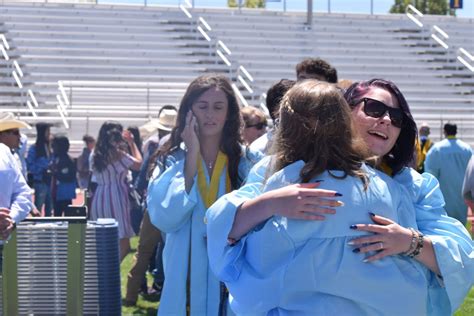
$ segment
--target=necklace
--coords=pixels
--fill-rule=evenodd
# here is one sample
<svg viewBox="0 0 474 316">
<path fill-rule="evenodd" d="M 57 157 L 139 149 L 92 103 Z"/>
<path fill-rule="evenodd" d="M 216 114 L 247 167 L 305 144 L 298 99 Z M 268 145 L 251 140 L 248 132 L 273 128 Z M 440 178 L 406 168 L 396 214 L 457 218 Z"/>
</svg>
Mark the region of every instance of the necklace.
<svg viewBox="0 0 474 316">
<path fill-rule="evenodd" d="M 214 162 L 213 161 L 209 161 L 207 164 L 208 167 L 211 171 L 213 168 Z"/>
</svg>

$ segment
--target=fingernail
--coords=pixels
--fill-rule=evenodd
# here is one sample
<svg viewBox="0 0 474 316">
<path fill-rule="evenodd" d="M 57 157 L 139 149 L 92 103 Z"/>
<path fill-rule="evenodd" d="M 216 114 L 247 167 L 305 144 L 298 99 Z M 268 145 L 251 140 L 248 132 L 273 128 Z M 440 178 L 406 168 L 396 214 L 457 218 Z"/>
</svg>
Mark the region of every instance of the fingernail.
<svg viewBox="0 0 474 316">
<path fill-rule="evenodd" d="M 360 251 L 360 249 L 358 248 L 356 248 L 351 251 L 354 253 L 359 253 Z"/>
<path fill-rule="evenodd" d="M 344 202 L 340 201 L 336 201 L 336 206 L 340 207 L 338 206 L 344 206 L 345 205 Z"/>
<path fill-rule="evenodd" d="M 314 183 L 319 183 L 325 181 L 322 179 L 320 180 L 315 180 Z"/>
<path fill-rule="evenodd" d="M 369 212 L 369 215 L 372 216 L 376 216 L 376 214 L 372 212 Z"/>
<path fill-rule="evenodd" d="M 370 261 L 368 259 L 364 259 L 363 261 L 364 263 L 368 263 Z"/>
<path fill-rule="evenodd" d="M 343 196 L 341 193 L 337 192 L 336 192 L 334 196 Z"/>
<path fill-rule="evenodd" d="M 355 229 L 353 230 L 357 229 L 357 225 L 352 225 L 351 224 L 350 229 Z"/>
<path fill-rule="evenodd" d="M 347 243 L 349 245 L 354 245 L 355 244 L 352 240 Z"/>
</svg>

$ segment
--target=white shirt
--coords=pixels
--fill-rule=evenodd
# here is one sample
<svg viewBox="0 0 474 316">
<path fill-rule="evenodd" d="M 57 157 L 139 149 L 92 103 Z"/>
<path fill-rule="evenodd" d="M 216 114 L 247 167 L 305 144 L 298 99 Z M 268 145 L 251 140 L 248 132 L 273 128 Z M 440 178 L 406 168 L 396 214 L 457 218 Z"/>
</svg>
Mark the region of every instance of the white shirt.
<svg viewBox="0 0 474 316">
<path fill-rule="evenodd" d="M 266 133 L 258 138 L 253 142 L 249 145 L 250 150 L 256 152 L 258 152 L 264 155 L 267 155 L 272 142 L 274 132 L 273 128 Z"/>
<path fill-rule="evenodd" d="M 0 144 L 0 206 L 9 209 L 11 218 L 17 223 L 23 220 L 33 208 L 32 197 L 32 190 L 27 184 L 19 168 L 16 160 L 7 146 L 3 144 Z"/>
</svg>

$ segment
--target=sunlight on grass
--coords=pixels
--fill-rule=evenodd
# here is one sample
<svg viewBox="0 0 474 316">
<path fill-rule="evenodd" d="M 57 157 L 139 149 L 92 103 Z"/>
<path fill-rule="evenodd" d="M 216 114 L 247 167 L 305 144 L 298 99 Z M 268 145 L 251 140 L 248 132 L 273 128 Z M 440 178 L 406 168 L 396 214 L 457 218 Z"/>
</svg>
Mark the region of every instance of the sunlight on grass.
<svg viewBox="0 0 474 316">
<path fill-rule="evenodd" d="M 157 307 L 160 302 L 152 302 L 144 300 L 140 294 L 136 306 L 132 307 L 122 307 L 122 315 L 151 315 L 155 316 L 157 312 Z M 138 237 L 133 237 L 131 241 L 132 252 L 126 256 L 121 265 L 121 287 L 122 299 L 126 298 L 125 297 L 127 280 L 127 275 L 131 267 L 133 260 L 138 241 Z M 151 276 L 147 273 L 148 285 L 151 285 L 153 280 Z"/>
</svg>

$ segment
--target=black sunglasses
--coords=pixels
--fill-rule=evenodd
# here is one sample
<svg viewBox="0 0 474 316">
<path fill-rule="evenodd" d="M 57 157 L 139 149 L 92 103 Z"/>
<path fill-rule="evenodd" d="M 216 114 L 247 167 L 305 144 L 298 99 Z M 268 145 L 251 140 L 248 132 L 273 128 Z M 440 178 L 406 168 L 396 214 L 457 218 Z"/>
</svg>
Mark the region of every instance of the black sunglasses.
<svg viewBox="0 0 474 316">
<path fill-rule="evenodd" d="M 267 126 L 267 124 L 263 122 L 259 122 L 259 123 L 251 125 L 245 125 L 245 128 L 249 128 L 254 127 L 259 130 L 260 130 Z"/>
<path fill-rule="evenodd" d="M 359 101 L 355 103 L 357 104 L 363 101 L 364 105 L 363 111 L 366 115 L 375 118 L 379 118 L 384 116 L 388 112 L 392 124 L 396 127 L 401 128 L 403 123 L 403 113 L 402 109 L 390 107 L 380 101 L 369 98 L 364 98 Z"/>
</svg>

